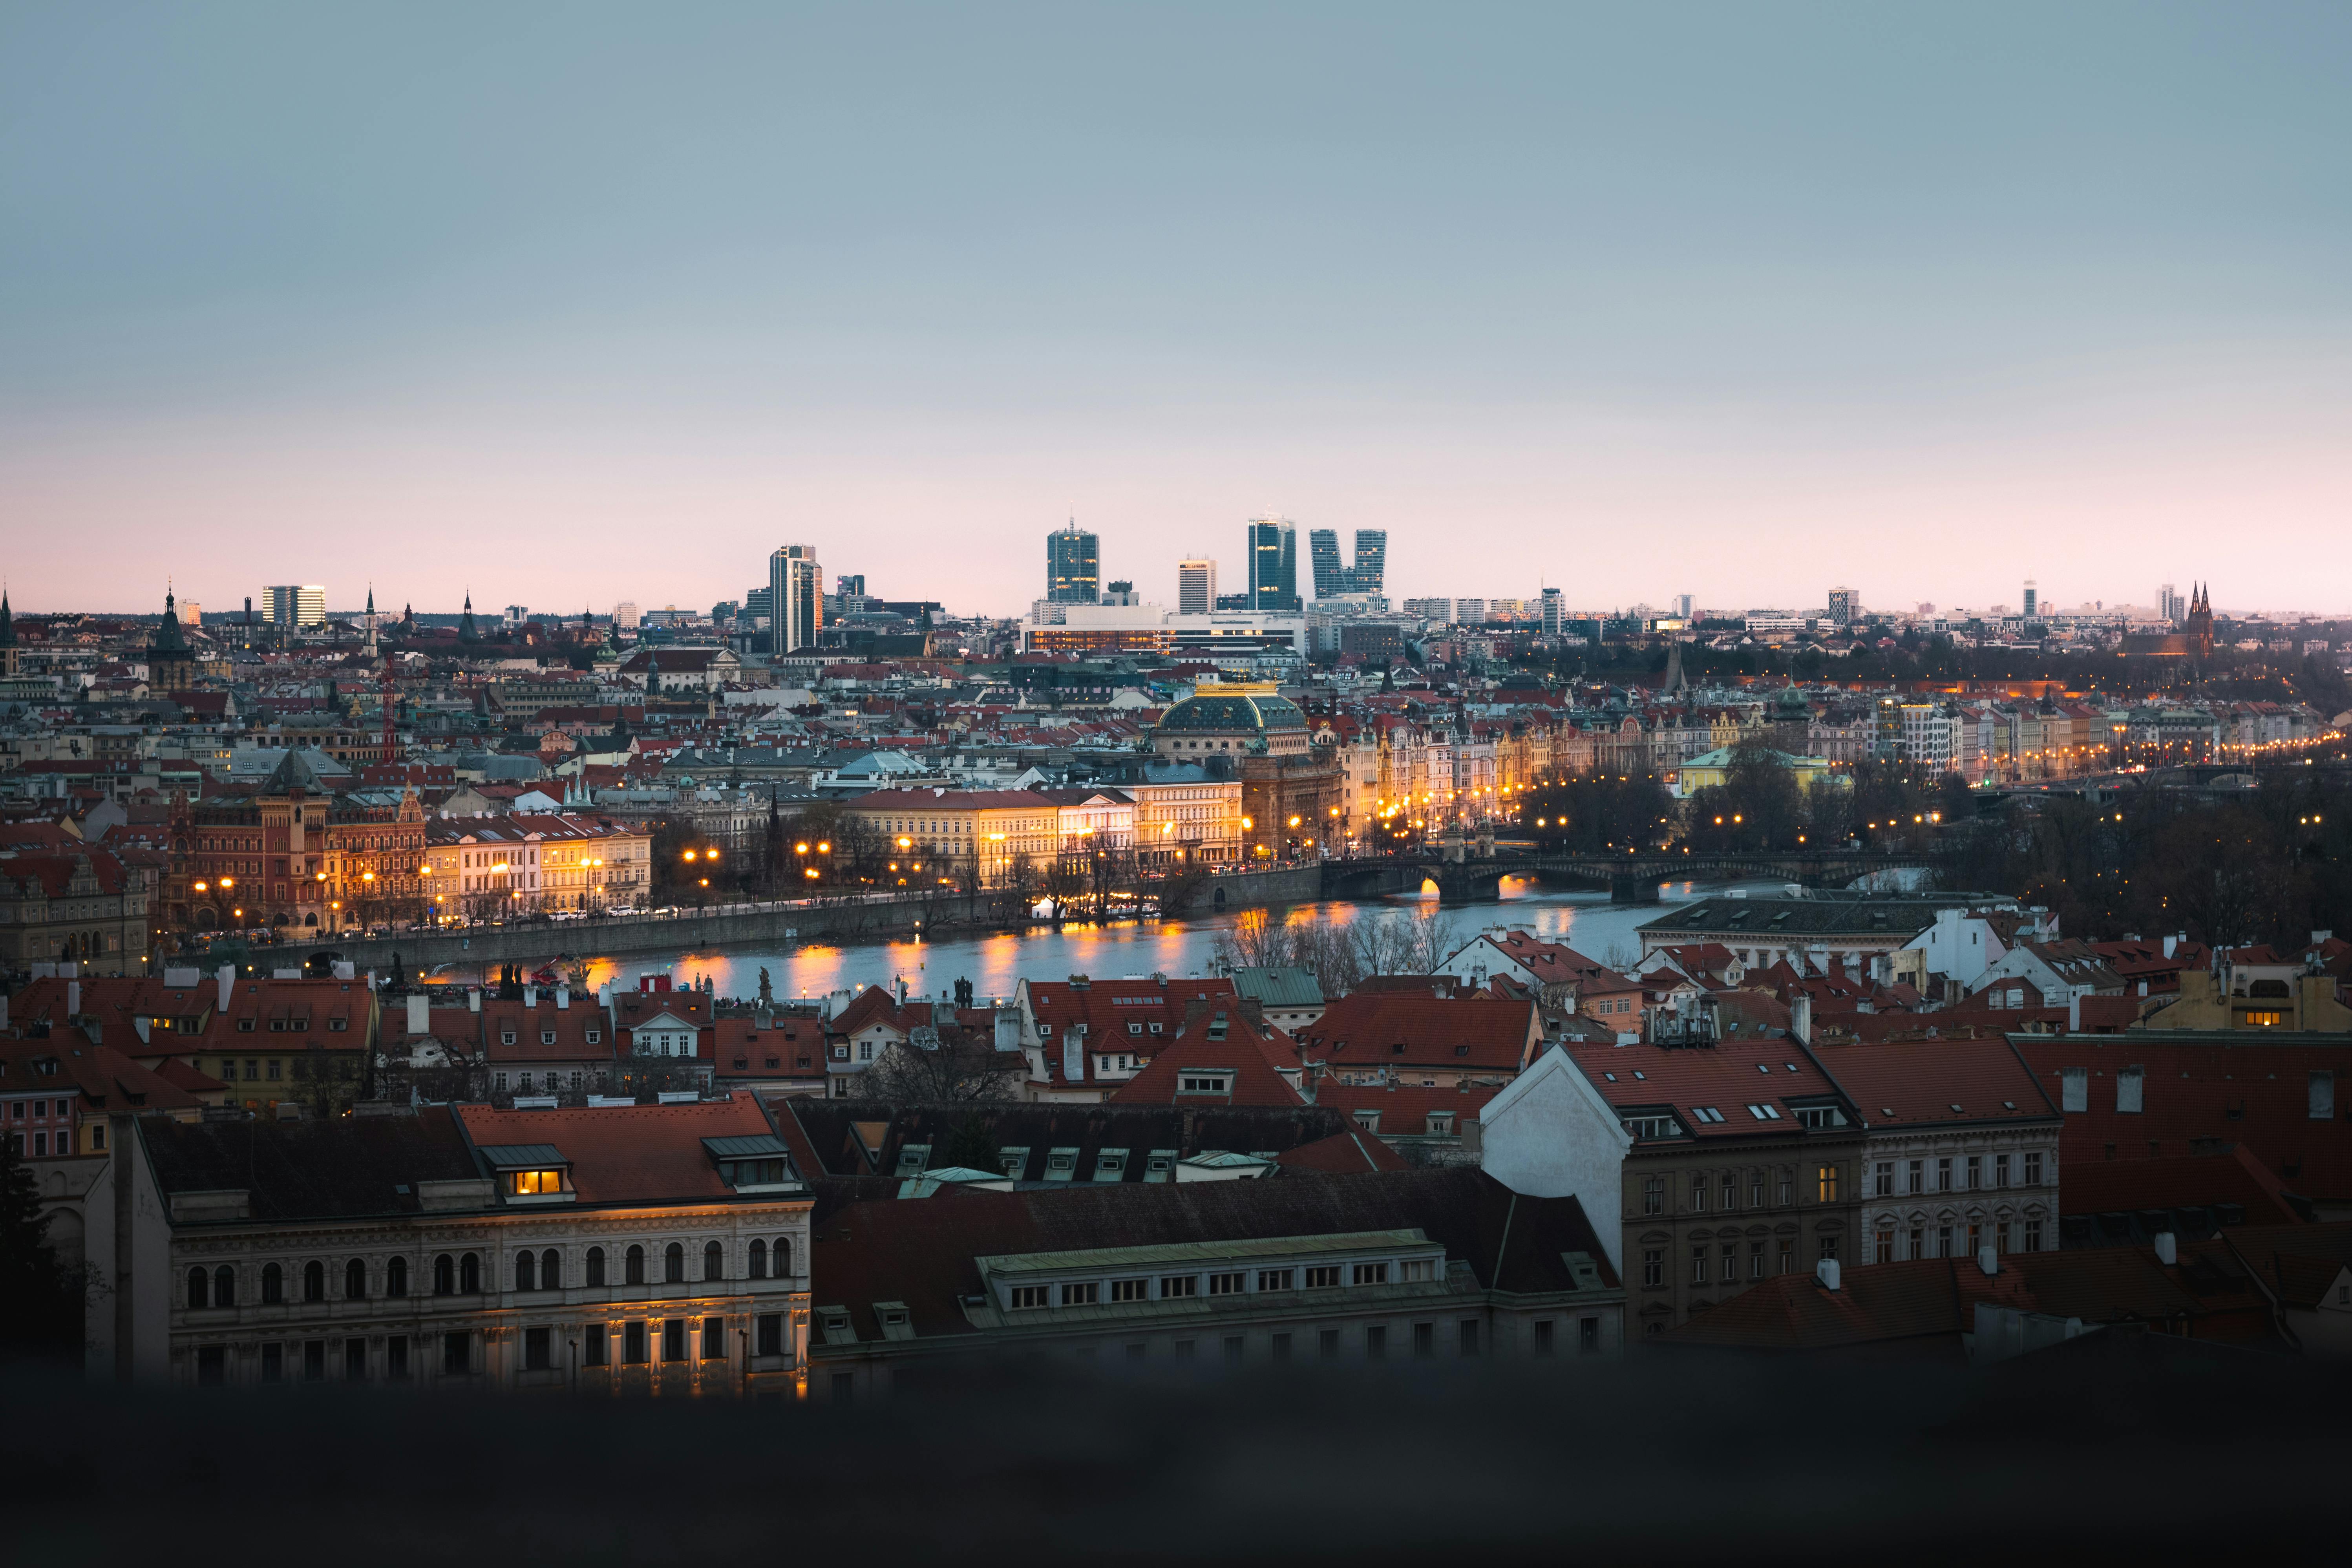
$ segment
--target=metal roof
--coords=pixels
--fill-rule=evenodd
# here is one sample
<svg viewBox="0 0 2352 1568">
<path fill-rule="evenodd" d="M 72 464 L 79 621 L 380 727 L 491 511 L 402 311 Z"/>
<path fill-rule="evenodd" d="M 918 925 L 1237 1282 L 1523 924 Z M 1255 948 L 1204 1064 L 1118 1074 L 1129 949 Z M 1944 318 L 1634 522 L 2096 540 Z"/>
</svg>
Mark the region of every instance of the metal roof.
<svg viewBox="0 0 2352 1568">
<path fill-rule="evenodd" d="M 499 1169 L 538 1167 L 565 1164 L 570 1163 L 554 1145 L 543 1143 L 516 1145 L 478 1145 L 479 1153 L 495 1167 Z"/>
<path fill-rule="evenodd" d="M 703 1146 L 717 1158 L 730 1158 L 789 1156 L 789 1149 L 782 1140 L 772 1134 L 757 1134 L 702 1139 Z"/>
<path fill-rule="evenodd" d="M 974 1259 L 985 1273 L 1011 1274 L 1091 1268 L 1117 1268 L 1184 1263 L 1208 1264 L 1243 1258 L 1359 1253 L 1431 1244 L 1420 1227 L 1325 1235 L 1139 1246 L 987 1257 Z"/>
</svg>

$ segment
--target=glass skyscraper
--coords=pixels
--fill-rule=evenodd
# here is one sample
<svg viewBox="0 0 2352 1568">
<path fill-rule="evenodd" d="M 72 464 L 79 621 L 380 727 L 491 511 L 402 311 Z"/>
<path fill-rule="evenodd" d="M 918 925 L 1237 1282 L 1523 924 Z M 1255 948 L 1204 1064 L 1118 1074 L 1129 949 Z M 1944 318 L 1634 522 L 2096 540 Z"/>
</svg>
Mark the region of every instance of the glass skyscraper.
<svg viewBox="0 0 2352 1568">
<path fill-rule="evenodd" d="M 1384 529 L 1358 529 L 1354 534 L 1354 565 L 1349 575 L 1349 591 L 1359 594 L 1380 595 L 1384 591 L 1386 533 Z"/>
<path fill-rule="evenodd" d="M 1343 564 L 1339 552 L 1337 530 L 1317 529 L 1310 531 L 1310 553 L 1315 595 L 1318 599 L 1336 597 L 1350 591 L 1350 574 Z"/>
<path fill-rule="evenodd" d="M 1297 587 L 1294 525 L 1279 517 L 1253 518 L 1247 527 L 1248 588 L 1250 607 L 1256 610 L 1294 611 L 1301 607 Z"/>
<path fill-rule="evenodd" d="M 1078 529 L 1073 521 L 1066 526 L 1049 534 L 1047 544 L 1047 602 L 1093 604 L 1099 601 L 1100 576 L 1097 534 Z"/>
</svg>

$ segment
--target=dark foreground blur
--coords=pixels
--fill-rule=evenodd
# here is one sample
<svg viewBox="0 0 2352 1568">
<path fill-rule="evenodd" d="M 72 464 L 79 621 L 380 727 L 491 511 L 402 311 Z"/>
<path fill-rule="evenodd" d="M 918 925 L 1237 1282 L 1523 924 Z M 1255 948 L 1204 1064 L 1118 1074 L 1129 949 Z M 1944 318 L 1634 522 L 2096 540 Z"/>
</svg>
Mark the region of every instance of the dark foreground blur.
<svg viewBox="0 0 2352 1568">
<path fill-rule="evenodd" d="M 2248 1352 L 2198 1352 L 2118 1340 L 2097 1352 L 2022 1357 L 1978 1380 L 1963 1373 L 1649 1355 L 1631 1366 L 1442 1375 L 1252 1376 L 1229 1382 L 1077 1384 L 1016 1368 L 864 1406 L 309 1394 L 126 1393 L 10 1370 L 0 1472 L 9 1562 L 431 1563 L 835 1563 L 1468 1561 L 1959 1560 L 2263 1554 L 2333 1542 L 2347 1520 L 2347 1372 Z"/>
</svg>

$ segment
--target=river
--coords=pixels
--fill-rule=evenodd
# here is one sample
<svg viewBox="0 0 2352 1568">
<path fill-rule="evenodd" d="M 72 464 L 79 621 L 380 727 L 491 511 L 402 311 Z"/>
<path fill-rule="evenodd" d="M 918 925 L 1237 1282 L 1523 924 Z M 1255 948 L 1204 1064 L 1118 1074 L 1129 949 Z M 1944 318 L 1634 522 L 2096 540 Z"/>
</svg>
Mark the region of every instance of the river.
<svg viewBox="0 0 2352 1568">
<path fill-rule="evenodd" d="M 589 984 L 635 988 L 641 975 L 668 973 L 679 986 L 708 979 L 719 997 L 755 998 L 763 968 L 779 1000 L 813 999 L 852 985 L 904 984 L 910 996 L 947 993 L 958 978 L 971 979 L 980 1002 L 1009 997 L 1020 979 L 1057 980 L 1082 973 L 1098 977 L 1166 975 L 1191 977 L 1210 973 L 1218 935 L 1242 916 L 1234 912 L 1195 918 L 1034 927 L 1026 931 L 845 946 L 810 945 L 788 951 L 766 945 L 587 959 Z M 1612 905 L 1604 892 L 1548 889 L 1517 879 L 1505 879 L 1500 902 L 1445 907 L 1439 914 L 1455 945 L 1496 924 L 1524 927 L 1601 962 L 1632 963 L 1641 948 L 1636 928 L 1670 906 L 1722 892 L 1725 884 L 1664 883 L 1659 905 Z M 1285 921 L 1349 922 L 1424 918 L 1434 898 L 1307 903 L 1271 912 Z M 1776 883 L 1730 885 L 1778 889 Z"/>
</svg>

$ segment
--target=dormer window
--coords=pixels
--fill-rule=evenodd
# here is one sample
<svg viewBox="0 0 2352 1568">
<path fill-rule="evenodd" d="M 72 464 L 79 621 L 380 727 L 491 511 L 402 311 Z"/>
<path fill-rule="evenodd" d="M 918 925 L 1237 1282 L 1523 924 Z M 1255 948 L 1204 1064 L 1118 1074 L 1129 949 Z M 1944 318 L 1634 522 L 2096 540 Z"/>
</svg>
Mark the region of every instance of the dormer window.
<svg viewBox="0 0 2352 1568">
<path fill-rule="evenodd" d="M 501 1031 L 500 1037 L 500 1043 L 505 1046 L 513 1046 L 517 1040 L 516 1031 L 509 1029 Z"/>
<path fill-rule="evenodd" d="M 518 1195 L 548 1195 L 560 1194 L 563 1191 L 562 1172 L 558 1168 L 517 1170 L 508 1173 L 509 1180 L 509 1192 Z"/>
<path fill-rule="evenodd" d="M 1229 1074 L 1203 1072 L 1180 1073 L 1178 1091 L 1183 1093 L 1224 1094 L 1230 1091 L 1232 1079 Z"/>
<path fill-rule="evenodd" d="M 590 1028 L 584 1032 L 583 1037 L 586 1044 L 593 1045 L 601 1043 L 601 1029 Z"/>
<path fill-rule="evenodd" d="M 542 1045 L 555 1045 L 557 1037 L 556 1032 L 551 1028 L 541 1031 L 540 1038 Z"/>
</svg>

